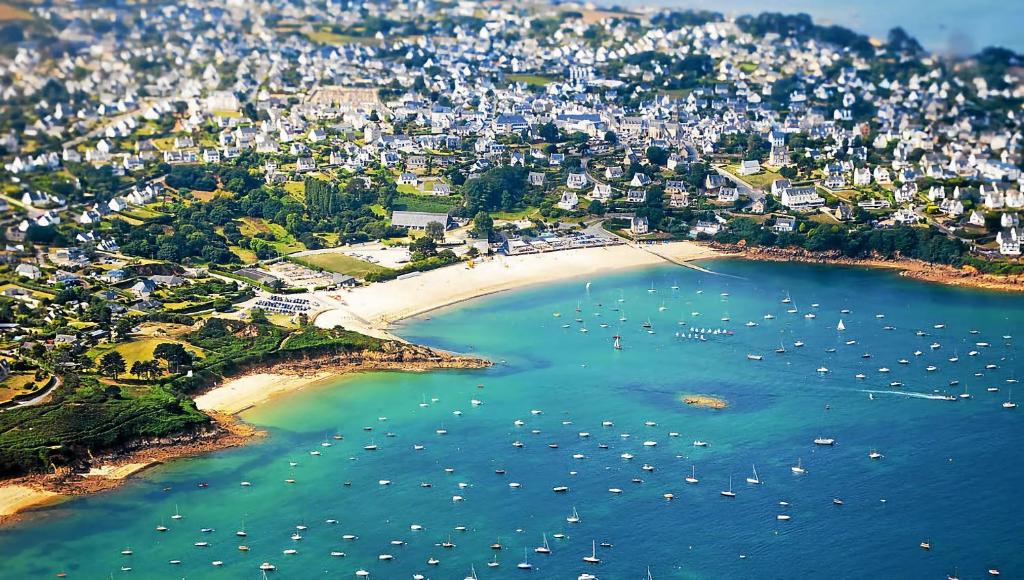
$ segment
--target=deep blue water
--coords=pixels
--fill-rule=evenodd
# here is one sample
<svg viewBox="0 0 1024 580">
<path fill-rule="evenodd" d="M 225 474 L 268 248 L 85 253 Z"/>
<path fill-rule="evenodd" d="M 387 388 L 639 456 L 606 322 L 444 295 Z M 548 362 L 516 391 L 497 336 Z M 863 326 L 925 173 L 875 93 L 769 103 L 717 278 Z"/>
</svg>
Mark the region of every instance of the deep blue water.
<svg viewBox="0 0 1024 580">
<path fill-rule="evenodd" d="M 649 565 L 654 578 L 942 578 L 958 569 L 960 578 L 982 578 L 992 566 L 1010 578 L 1024 577 L 1021 435 L 1024 410 L 1002 408 L 1021 370 L 1013 337 L 1024 315 L 1018 296 L 953 289 L 905 280 L 891 273 L 847 268 L 723 261 L 708 263 L 720 276 L 663 266 L 610 276 L 558 284 L 487 297 L 405 323 L 399 332 L 414 341 L 486 356 L 499 363 L 489 370 L 414 374 L 370 373 L 277 399 L 245 416 L 271 433 L 259 444 L 159 467 L 117 491 L 63 504 L 0 533 L 5 578 L 43 577 L 65 570 L 73 578 L 260 578 L 259 563 L 273 562 L 280 578 L 351 577 L 362 568 L 377 578 L 465 578 L 473 565 L 480 578 L 527 577 L 515 567 L 527 550 L 537 578 L 574 578 L 587 571 L 603 579 L 644 578 Z M 714 394 L 730 402 L 726 410 L 687 408 L 680 399 L 686 393 Z M 895 394 L 962 393 L 965 386 L 972 398 L 950 402 Z M 679 338 L 696 328 L 729 328 L 735 335 L 703 333 L 707 341 Z M 584 564 L 593 542 L 613 544 L 597 550 L 601 565 Z M 814 446 L 816 436 L 837 439 L 833 447 Z M 535 554 L 546 533 L 552 555 Z M 764 484 L 747 484 L 753 464 Z M 623 351 L 611 348 L 616 331 L 623 337 Z M 722 497 L 731 476 L 736 498 Z M 575 506 L 583 522 L 565 521 Z M 780 302 L 789 293 L 798 313 Z M 698 485 L 683 482 L 695 467 Z M 807 473 L 791 473 L 798 460 Z M 495 554 L 501 567 L 486 566 Z"/>
</svg>

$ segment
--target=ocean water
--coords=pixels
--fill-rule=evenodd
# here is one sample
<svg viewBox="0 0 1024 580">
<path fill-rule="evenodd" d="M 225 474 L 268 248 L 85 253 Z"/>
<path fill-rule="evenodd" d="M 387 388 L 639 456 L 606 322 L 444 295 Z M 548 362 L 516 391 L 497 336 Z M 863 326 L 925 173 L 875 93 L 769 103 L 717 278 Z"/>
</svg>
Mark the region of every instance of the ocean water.
<svg viewBox="0 0 1024 580">
<path fill-rule="evenodd" d="M 917 39 L 925 48 L 943 54 L 972 54 L 988 46 L 1000 46 L 1019 51 L 1024 50 L 1024 38 L 1019 33 L 1019 23 L 1024 22 L 1024 1 L 976 0 L 968 2 L 948 0 L 900 0 L 896 2 L 884 0 L 728 0 L 712 3 L 699 0 L 657 0 L 653 2 L 634 0 L 605 0 L 602 5 L 632 7 L 655 5 L 672 8 L 706 9 L 720 12 L 727 15 L 756 14 L 763 12 L 808 13 L 819 23 L 840 25 L 883 40 L 891 28 L 901 26 Z"/>
<path fill-rule="evenodd" d="M 479 578 L 576 578 L 584 571 L 605 579 L 653 578 L 903 578 L 982 578 L 995 566 L 1008 578 L 1024 578 L 1024 504 L 1020 492 L 1024 409 L 1003 409 L 1021 369 L 1014 335 L 1024 317 L 1024 304 L 1018 296 L 953 289 L 905 280 L 891 273 L 847 268 L 723 261 L 706 264 L 720 276 L 667 266 L 596 278 L 533 288 L 472 301 L 405 324 L 399 331 L 414 341 L 487 356 L 498 364 L 487 370 L 422 373 L 367 373 L 277 399 L 245 416 L 271 433 L 258 444 L 157 467 L 117 491 L 71 501 L 0 532 L 4 578 L 51 577 L 62 570 L 71 578 L 260 578 L 259 563 L 272 562 L 278 578 L 349 577 L 364 569 L 374 578 L 466 578 L 473 567 Z M 686 407 L 680 399 L 686 393 L 714 394 L 730 401 L 726 411 Z M 962 393 L 965 386 L 972 398 L 954 402 L 924 398 L 937 392 Z M 705 341 L 684 337 L 699 328 L 729 328 L 734 335 L 704 333 Z M 815 437 L 836 438 L 832 447 L 815 446 Z M 533 572 L 516 570 L 526 551 Z M 586 564 L 594 541 L 600 565 Z M 755 465 L 762 485 L 745 482 Z M 614 333 L 622 335 L 623 350 L 611 348 Z M 551 555 L 534 553 L 547 537 Z M 582 522 L 565 521 L 575 506 Z M 799 313 L 787 313 L 787 292 Z M 731 479 L 736 498 L 723 497 Z M 700 483 L 684 482 L 693 468 Z M 806 474 L 791 472 L 799 461 Z"/>
</svg>

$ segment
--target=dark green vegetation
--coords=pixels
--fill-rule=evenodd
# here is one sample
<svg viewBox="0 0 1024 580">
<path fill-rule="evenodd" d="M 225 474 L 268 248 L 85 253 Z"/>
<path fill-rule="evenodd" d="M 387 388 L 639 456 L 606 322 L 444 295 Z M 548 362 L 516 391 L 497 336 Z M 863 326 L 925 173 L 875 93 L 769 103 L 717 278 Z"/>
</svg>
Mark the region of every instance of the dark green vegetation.
<svg viewBox="0 0 1024 580">
<path fill-rule="evenodd" d="M 108 450 L 138 439 L 166 436 L 194 429 L 208 423 L 208 418 L 196 409 L 192 401 L 160 388 L 154 388 L 140 396 L 124 396 L 119 388 L 101 385 L 94 379 L 71 374 L 65 376 L 63 385 L 56 389 L 50 402 L 36 406 L 8 409 L 0 415 L 0 475 L 7 476 L 48 469 L 52 466 L 75 465 L 92 452 Z"/>
<path fill-rule="evenodd" d="M 142 361 L 130 371 L 156 378 L 140 392 L 128 393 L 134 382 L 106 384 L 84 371 L 64 373 L 64 383 L 54 390 L 52 400 L 42 404 L 8 409 L 0 414 L 0 477 L 50 469 L 55 466 L 76 466 L 87 460 L 90 453 L 102 453 L 142 439 L 185 433 L 207 426 L 210 418 L 196 409 L 190 396 L 218 381 L 251 367 L 302 358 L 343 353 L 381 350 L 387 342 L 342 329 L 324 330 L 309 326 L 290 331 L 274 326 L 258 315 L 253 323 L 211 318 L 202 327 L 182 337 L 188 344 L 203 349 L 207 356 L 195 359 L 180 344 L 171 342 L 159 345 L 154 354 L 157 361 Z"/>
<path fill-rule="evenodd" d="M 829 224 L 816 224 L 812 222 L 801 222 L 797 231 L 776 233 L 747 218 L 739 218 L 730 223 L 731 229 L 714 237 L 715 241 L 733 244 L 743 241 L 749 246 L 783 247 L 800 248 L 815 252 L 836 251 L 847 257 L 856 258 L 879 257 L 889 259 L 902 257 L 949 265 L 962 265 L 968 254 L 968 247 L 958 240 L 949 238 L 934 228 L 897 227 L 889 229 L 855 228 Z"/>
</svg>

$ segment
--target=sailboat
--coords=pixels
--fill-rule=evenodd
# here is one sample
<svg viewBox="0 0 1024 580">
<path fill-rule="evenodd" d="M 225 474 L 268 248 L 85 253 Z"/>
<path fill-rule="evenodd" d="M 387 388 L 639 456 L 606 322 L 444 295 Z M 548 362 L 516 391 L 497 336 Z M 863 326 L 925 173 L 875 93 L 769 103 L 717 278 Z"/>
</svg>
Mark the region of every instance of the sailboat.
<svg viewBox="0 0 1024 580">
<path fill-rule="evenodd" d="M 752 465 L 753 476 L 746 478 L 747 483 L 754 484 L 760 484 L 763 482 L 759 478 L 756 471 L 756 467 Z"/>
<path fill-rule="evenodd" d="M 793 301 L 792 300 L 789 293 L 787 292 L 786 296 L 782 301 L 783 304 L 789 304 Z"/>
<path fill-rule="evenodd" d="M 550 554 L 551 552 L 548 542 L 546 538 L 546 534 L 543 534 L 543 545 L 539 547 L 535 548 L 535 552 L 541 554 Z"/>
<path fill-rule="evenodd" d="M 581 519 L 575 507 L 573 507 L 571 515 L 566 518 L 566 522 L 574 524 L 579 523 Z"/>
<path fill-rule="evenodd" d="M 180 514 L 179 509 L 177 504 L 175 504 L 175 511 L 174 515 L 171 516 L 171 519 L 175 520 L 179 520 L 183 518 L 184 517 Z"/>
<path fill-rule="evenodd" d="M 695 477 L 695 466 L 692 466 L 691 476 L 685 478 L 685 481 L 690 484 L 696 484 L 700 481 Z"/>
<path fill-rule="evenodd" d="M 656 290 L 653 282 L 652 281 L 651 286 L 648 290 L 649 293 L 653 293 L 657 291 Z"/>
<path fill-rule="evenodd" d="M 526 548 L 524 548 L 524 561 L 517 564 L 517 568 L 523 570 L 532 570 L 532 565 L 528 561 L 528 552 Z"/>
<path fill-rule="evenodd" d="M 471 571 L 470 575 L 466 576 L 464 580 L 478 580 L 478 578 L 476 574 L 475 569 L 473 565 L 471 565 Z"/>
<path fill-rule="evenodd" d="M 622 350 L 621 337 L 621 336 L 617 334 L 613 336 L 614 341 L 613 344 L 613 348 L 616 350 Z"/>
<path fill-rule="evenodd" d="M 796 466 L 791 467 L 792 472 L 795 474 L 805 474 L 806 470 L 802 467 L 802 459 L 798 457 L 798 465 Z"/>
<path fill-rule="evenodd" d="M 785 353 L 786 351 L 785 347 L 784 346 L 782 337 L 780 335 L 780 343 L 779 347 L 775 350 L 776 353 L 781 354 Z"/>
<path fill-rule="evenodd" d="M 592 541 L 592 554 L 589 556 L 585 556 L 581 559 L 585 562 L 593 564 L 599 564 L 601 560 L 596 557 L 596 541 Z"/>
<path fill-rule="evenodd" d="M 846 328 L 844 323 L 842 319 L 840 319 L 837 325 L 837 330 L 840 331 L 844 331 Z"/>
<path fill-rule="evenodd" d="M 1002 407 L 1006 409 L 1012 409 L 1017 407 L 1016 403 L 1012 401 L 1012 390 L 1010 388 L 1008 398 L 1006 402 L 1002 403 Z"/>
<path fill-rule="evenodd" d="M 736 496 L 735 492 L 732 489 L 732 478 L 730 475 L 729 484 L 729 489 L 721 491 L 720 494 L 725 497 L 729 497 L 732 498 Z"/>
</svg>

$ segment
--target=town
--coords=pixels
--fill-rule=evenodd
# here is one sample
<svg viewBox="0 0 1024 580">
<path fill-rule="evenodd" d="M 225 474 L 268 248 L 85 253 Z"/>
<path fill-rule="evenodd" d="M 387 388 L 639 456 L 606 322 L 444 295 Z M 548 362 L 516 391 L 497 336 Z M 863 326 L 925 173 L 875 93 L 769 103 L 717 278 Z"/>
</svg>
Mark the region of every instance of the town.
<svg viewBox="0 0 1024 580">
<path fill-rule="evenodd" d="M 854 258 L 912 259 L 996 274 L 1020 274 L 1022 234 L 1024 62 L 1010 50 L 992 48 L 966 59 L 933 56 L 899 28 L 879 40 L 799 15 L 762 14 L 728 19 L 714 12 L 600 9 L 587 5 L 481 1 L 295 1 L 269 9 L 254 3 L 188 1 L 170 4 L 43 4 L 6 10 L 0 25 L 0 227 L 5 243 L 0 258 L 1 404 L 8 409 L 37 406 L 62 389 L 86 384 L 89 397 L 154 396 L 184 405 L 170 426 L 195 419 L 186 396 L 201 378 L 224 373 L 225 356 L 257 345 L 268 350 L 343 302 L 348 289 L 445 268 L 472 268 L 493 257 L 690 240 L 732 248 L 787 248 Z M 245 336 L 245 321 L 263 329 Z"/>
</svg>

